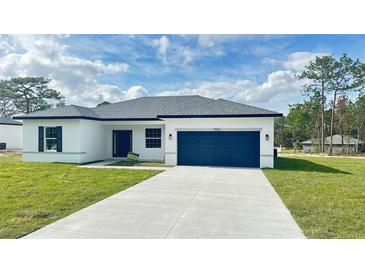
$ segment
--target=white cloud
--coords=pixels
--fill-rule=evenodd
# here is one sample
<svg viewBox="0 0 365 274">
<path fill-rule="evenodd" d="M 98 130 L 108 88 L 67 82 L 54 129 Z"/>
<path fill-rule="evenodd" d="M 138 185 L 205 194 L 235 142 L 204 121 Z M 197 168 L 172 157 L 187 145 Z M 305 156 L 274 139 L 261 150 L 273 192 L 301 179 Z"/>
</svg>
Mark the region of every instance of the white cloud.
<svg viewBox="0 0 365 274">
<path fill-rule="evenodd" d="M 262 59 L 262 63 L 272 65 L 277 65 L 279 64 L 283 62 L 276 59 L 267 57 L 266 57 Z"/>
<path fill-rule="evenodd" d="M 152 42 L 153 46 L 157 49 L 157 55 L 161 60 L 168 70 L 168 66 L 175 66 L 179 67 L 183 69 L 188 69 L 187 65 L 192 62 L 197 55 L 197 51 L 191 48 L 186 47 L 182 46 L 178 43 L 174 43 L 169 40 L 167 36 L 163 36 L 158 39 L 153 39 Z"/>
<path fill-rule="evenodd" d="M 271 103 L 280 102 L 287 103 L 291 103 L 295 102 L 300 94 L 300 88 L 303 83 L 297 80 L 293 72 L 288 70 L 281 70 L 269 74 L 266 81 L 259 83 L 245 79 L 221 81 L 209 82 L 203 82 L 191 88 L 191 83 L 178 90 L 161 92 L 159 95 L 199 95 L 211 98 L 222 98 L 229 99 L 243 103 L 264 105 L 269 108 Z"/>
<path fill-rule="evenodd" d="M 315 60 L 316 56 L 320 56 L 329 55 L 328 53 L 321 53 L 301 52 L 295 52 L 290 54 L 282 64 L 285 69 L 289 69 L 295 71 L 300 71 L 304 70 L 306 65 L 308 65 L 311 61 Z"/>
<path fill-rule="evenodd" d="M 146 96 L 148 95 L 148 91 L 142 86 L 138 85 L 140 86 L 133 86 L 128 89 L 124 94 L 125 98 L 129 99 L 133 99 L 141 97 Z"/>
<path fill-rule="evenodd" d="M 204 47 L 213 47 L 216 43 L 216 39 L 217 41 L 218 36 L 212 35 L 199 35 L 198 40 L 199 44 Z"/>
<path fill-rule="evenodd" d="M 131 86 L 128 90 L 123 90 L 119 87 L 114 85 L 105 84 L 101 84 L 94 80 L 83 86 L 86 88 L 91 87 L 83 92 L 74 92 L 68 85 L 58 81 L 52 81 L 49 87 L 59 90 L 63 90 L 66 95 L 69 102 L 72 102 L 72 104 L 78 104 L 84 106 L 89 106 L 91 107 L 103 101 L 113 102 L 117 102 L 142 97 L 148 95 L 148 91 L 142 86 Z"/>
<path fill-rule="evenodd" d="M 14 47 L 3 38 L 1 34 L 0 37 L 0 57 L 1 57 L 8 54 L 13 50 L 14 50 Z"/>
<path fill-rule="evenodd" d="M 227 41 L 238 39 L 242 38 L 244 36 L 240 35 L 225 35 L 207 34 L 203 34 L 198 36 L 198 43 L 203 47 L 205 47 L 210 48 L 221 44 Z"/>
<path fill-rule="evenodd" d="M 161 39 L 154 39 L 153 41 L 153 45 L 158 48 L 158 56 L 164 61 L 166 61 L 167 55 L 167 49 L 169 46 L 169 39 L 165 36 L 163 36 L 159 38 Z"/>
<path fill-rule="evenodd" d="M 238 40 L 242 42 L 242 46 L 240 50 L 246 51 L 246 53 L 258 55 L 260 56 L 280 50 L 285 46 L 282 42 L 279 46 L 275 45 L 268 45 L 268 41 L 279 38 L 279 35 L 250 35 L 224 34 L 226 35 L 218 34 L 203 34 L 198 36 L 198 44 L 206 50 L 209 49 L 209 52 L 214 55 L 219 56 L 225 55 L 225 48 L 227 43 Z M 254 44 L 256 46 L 251 46 Z"/>
<path fill-rule="evenodd" d="M 97 102 L 107 101 L 112 102 L 116 102 L 133 99 L 145 96 L 149 95 L 148 94 L 148 92 L 144 87 L 140 86 L 133 86 L 131 87 L 127 90 L 122 91 L 119 87 L 111 85 L 103 85 L 101 86 L 97 86 L 95 90 L 91 93 L 92 97 L 93 98 L 98 98 Z M 89 103 L 94 103 L 95 101 L 94 99 Z M 85 98 L 83 99 L 86 101 L 89 99 Z"/>
<path fill-rule="evenodd" d="M 293 72 L 288 70 L 283 71 L 276 71 L 269 74 L 266 81 L 260 84 L 252 83 L 252 82 L 244 89 L 235 96 L 235 99 L 242 102 L 244 101 L 252 103 L 267 103 L 277 101 L 289 101 L 296 98 L 300 95 L 300 90 L 302 83 L 297 80 Z"/>
<path fill-rule="evenodd" d="M 208 52 L 213 55 L 218 56 L 223 56 L 225 53 L 223 48 L 223 44 L 226 42 L 238 39 L 242 39 L 244 37 L 241 35 L 223 35 L 207 34 L 203 34 L 198 36 L 198 44 L 202 47 L 203 47 L 206 52 L 208 48 L 209 50 Z"/>
<path fill-rule="evenodd" d="M 128 93 L 113 85 L 103 84 L 98 81 L 98 77 L 107 74 L 114 74 L 126 72 L 129 67 L 127 63 L 105 63 L 100 60 L 90 60 L 75 56 L 69 53 L 66 45 L 62 44 L 58 37 L 54 36 L 13 36 L 1 37 L 0 50 L 0 78 L 6 78 L 24 76 L 41 76 L 52 79 L 51 86 L 59 91 L 66 96 L 67 103 L 71 102 L 77 104 L 94 104 L 104 100 L 116 101 L 124 98 L 128 98 Z"/>
<path fill-rule="evenodd" d="M 187 49 L 183 50 L 182 49 L 183 61 L 183 65 L 185 65 L 193 61 L 194 57 L 194 53 L 191 51 Z"/>
</svg>

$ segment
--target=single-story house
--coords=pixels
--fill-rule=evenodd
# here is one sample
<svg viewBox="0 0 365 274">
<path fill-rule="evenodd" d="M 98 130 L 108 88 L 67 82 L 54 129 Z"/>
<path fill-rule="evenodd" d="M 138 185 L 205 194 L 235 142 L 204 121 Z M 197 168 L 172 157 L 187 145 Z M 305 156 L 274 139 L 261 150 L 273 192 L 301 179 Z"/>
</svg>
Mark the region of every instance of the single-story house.
<svg viewBox="0 0 365 274">
<path fill-rule="evenodd" d="M 214 99 L 198 96 L 156 96 L 154 97 L 144 97 L 90 108 L 73 105 L 41 111 L 18 117 L 23 120 L 24 135 L 23 160 L 41 162 L 70 162 L 79 163 L 109 159 L 122 159 L 126 157 L 128 152 L 138 153 L 141 160 L 162 161 L 169 165 L 194 165 L 248 167 L 273 167 L 274 118 L 282 116 L 281 113 L 221 99 Z"/>
<path fill-rule="evenodd" d="M 22 149 L 23 137 L 22 138 L 23 130 L 22 123 L 13 119 L 5 117 L 0 117 L 0 144 L 1 142 L 0 148 L 1 150 L 6 148 L 8 150 L 15 150 Z"/>
<path fill-rule="evenodd" d="M 347 150 L 349 150 L 349 153 L 352 154 L 356 153 L 356 146 L 358 142 L 360 150 L 364 144 L 364 142 L 360 140 L 353 138 L 349 136 L 335 135 L 333 135 L 332 146 L 332 153 L 335 154 L 340 154 L 347 153 Z M 318 139 L 311 139 L 301 143 L 303 147 L 303 152 L 306 153 L 318 153 L 319 147 L 319 143 Z M 327 153 L 329 152 L 330 140 L 330 136 L 329 136 L 325 138 L 325 152 Z"/>
</svg>

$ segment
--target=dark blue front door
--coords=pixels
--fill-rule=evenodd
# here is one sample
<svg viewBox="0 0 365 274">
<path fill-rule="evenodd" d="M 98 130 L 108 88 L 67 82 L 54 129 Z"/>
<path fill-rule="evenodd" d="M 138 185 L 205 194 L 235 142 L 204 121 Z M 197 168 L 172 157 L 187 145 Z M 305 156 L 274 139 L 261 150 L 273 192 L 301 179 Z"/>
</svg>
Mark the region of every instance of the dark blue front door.
<svg viewBox="0 0 365 274">
<path fill-rule="evenodd" d="M 128 130 L 113 130 L 113 157 L 127 157 L 128 152 L 132 152 L 132 131 Z"/>
<path fill-rule="evenodd" d="M 260 167 L 260 131 L 182 131 L 178 133 L 178 165 L 220 166 L 243 167 Z"/>
</svg>

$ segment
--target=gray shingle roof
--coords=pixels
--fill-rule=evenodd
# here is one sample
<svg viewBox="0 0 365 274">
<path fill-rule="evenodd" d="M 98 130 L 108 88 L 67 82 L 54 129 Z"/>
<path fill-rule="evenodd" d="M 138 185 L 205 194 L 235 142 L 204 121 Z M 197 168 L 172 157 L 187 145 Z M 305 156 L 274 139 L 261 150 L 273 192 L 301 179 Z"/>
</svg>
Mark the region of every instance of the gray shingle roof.
<svg viewBox="0 0 365 274">
<path fill-rule="evenodd" d="M 18 121 L 14 120 L 10 118 L 4 117 L 0 117 L 0 124 L 9 125 L 22 125 L 22 123 Z"/>
<path fill-rule="evenodd" d="M 70 105 L 62 107 L 47 109 L 48 110 L 39 111 L 25 115 L 21 115 L 16 117 L 22 119 L 24 118 L 31 117 L 39 118 L 46 117 L 85 117 L 96 118 L 100 118 L 92 109 L 85 107 L 78 106 L 74 105 Z"/>
<path fill-rule="evenodd" d="M 343 136 L 343 144 L 347 145 L 348 144 L 353 145 L 357 144 L 357 139 L 347 136 Z M 340 135 L 333 135 L 333 142 L 332 140 L 333 145 L 342 145 L 342 136 Z M 319 144 L 318 139 L 315 139 L 311 140 L 307 140 L 301 143 L 304 145 L 310 145 L 314 144 L 318 145 Z M 328 145 L 330 144 L 330 136 L 329 136 L 325 138 L 325 144 Z M 360 140 L 358 144 L 362 144 L 364 142 Z"/>
<path fill-rule="evenodd" d="M 273 117 L 282 115 L 280 113 L 259 108 L 222 99 L 211 99 L 196 95 L 190 96 L 164 96 L 144 97 L 101 106 L 92 108 L 88 108 L 72 105 L 64 107 L 37 112 L 18 117 L 23 119 L 56 118 L 82 118 L 102 120 L 137 120 L 154 119 L 170 117 L 214 117 L 218 116 L 229 117 L 243 117 L 258 116 L 262 117 L 269 116 Z"/>
</svg>

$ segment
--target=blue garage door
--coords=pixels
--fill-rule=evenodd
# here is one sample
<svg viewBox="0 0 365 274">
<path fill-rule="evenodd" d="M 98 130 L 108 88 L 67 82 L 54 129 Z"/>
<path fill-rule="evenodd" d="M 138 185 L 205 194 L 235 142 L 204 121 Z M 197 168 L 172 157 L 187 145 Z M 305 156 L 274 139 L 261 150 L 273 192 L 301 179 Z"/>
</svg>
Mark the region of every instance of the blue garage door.
<svg viewBox="0 0 365 274">
<path fill-rule="evenodd" d="M 178 165 L 185 165 L 218 166 L 243 167 L 260 167 L 260 132 L 256 131 L 180 131 L 178 134 Z"/>
</svg>

